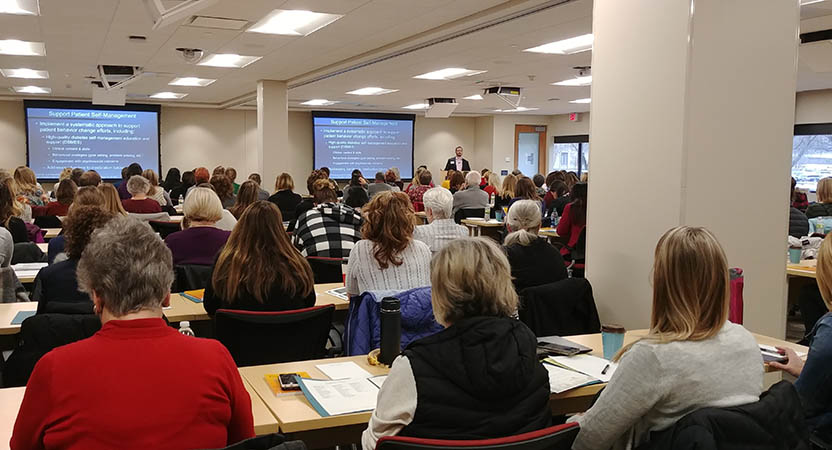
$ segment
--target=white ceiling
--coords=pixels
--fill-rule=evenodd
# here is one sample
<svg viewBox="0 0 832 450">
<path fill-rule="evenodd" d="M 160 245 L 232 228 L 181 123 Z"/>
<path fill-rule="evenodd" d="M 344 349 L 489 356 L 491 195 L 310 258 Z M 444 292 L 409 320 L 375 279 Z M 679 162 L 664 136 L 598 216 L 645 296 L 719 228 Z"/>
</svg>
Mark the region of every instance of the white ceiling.
<svg viewBox="0 0 832 450">
<path fill-rule="evenodd" d="M 178 23 L 152 31 L 152 22 L 140 0 L 40 0 L 41 17 L 0 15 L 0 38 L 46 42 L 47 57 L 20 57 L 0 55 L 0 68 L 30 68 L 50 71 L 50 80 L 19 80 L 0 77 L 0 99 L 22 98 L 7 88 L 30 84 L 52 87 L 52 95 L 43 98 L 90 99 L 91 91 L 88 76 L 96 75 L 96 64 L 141 66 L 156 75 L 146 75 L 127 88 L 132 99 L 161 91 L 188 92 L 186 99 L 163 103 L 222 108 L 249 104 L 258 79 L 289 80 L 291 109 L 309 109 L 298 103 L 318 97 L 344 102 L 325 109 L 404 111 L 401 107 L 432 97 L 455 97 L 461 103 L 456 113 L 479 115 L 511 107 L 497 100 L 477 101 L 461 99 L 496 84 L 525 88 L 521 106 L 540 108 L 527 114 L 551 114 L 588 111 L 589 105 L 568 104 L 568 100 L 589 97 L 590 87 L 562 87 L 549 85 L 577 74 L 573 67 L 591 65 L 591 51 L 573 55 L 546 55 L 522 52 L 526 48 L 591 32 L 592 0 L 575 0 L 373 64 L 360 67 L 368 61 L 547 3 L 552 0 L 222 0 L 198 14 L 256 22 L 274 9 L 303 9 L 345 15 L 338 21 L 303 38 L 195 27 Z M 832 43 L 828 41 L 804 45 L 800 47 L 798 90 L 832 89 Z M 261 60 L 241 69 L 214 68 L 188 64 L 179 56 L 176 47 L 194 47 L 213 52 L 263 56 Z M 832 28 L 832 0 L 802 7 L 801 32 Z M 488 71 L 479 75 L 451 81 L 416 80 L 411 77 L 450 66 Z M 208 87 L 174 87 L 166 84 L 176 76 L 194 76 L 219 80 Z M 400 91 L 380 96 L 352 96 L 345 92 L 367 86 L 379 86 Z M 146 42 L 129 42 L 128 35 L 147 35 Z M 329 76 L 309 84 L 303 84 L 320 76 Z"/>
</svg>

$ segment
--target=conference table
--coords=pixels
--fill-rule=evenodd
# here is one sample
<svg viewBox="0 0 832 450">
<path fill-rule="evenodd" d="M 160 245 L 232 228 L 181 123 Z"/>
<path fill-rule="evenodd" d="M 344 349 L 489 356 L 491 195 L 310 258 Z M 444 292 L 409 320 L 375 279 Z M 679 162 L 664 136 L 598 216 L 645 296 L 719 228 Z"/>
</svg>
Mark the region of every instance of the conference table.
<svg viewBox="0 0 832 450">
<path fill-rule="evenodd" d="M 797 264 L 787 263 L 787 268 L 786 272 L 788 276 L 795 277 L 807 278 L 816 279 L 816 272 L 817 260 L 803 260 Z"/>
<path fill-rule="evenodd" d="M 58 236 L 62 230 L 62 228 L 44 228 L 43 231 L 45 232 L 43 237 L 47 241 Z"/>
<path fill-rule="evenodd" d="M 469 235 L 473 237 L 486 236 L 500 242 L 500 233 L 504 227 L 504 222 L 493 219 L 486 220 L 483 218 L 467 218 L 461 220 L 461 223 L 467 227 L 469 231 Z"/>
</svg>

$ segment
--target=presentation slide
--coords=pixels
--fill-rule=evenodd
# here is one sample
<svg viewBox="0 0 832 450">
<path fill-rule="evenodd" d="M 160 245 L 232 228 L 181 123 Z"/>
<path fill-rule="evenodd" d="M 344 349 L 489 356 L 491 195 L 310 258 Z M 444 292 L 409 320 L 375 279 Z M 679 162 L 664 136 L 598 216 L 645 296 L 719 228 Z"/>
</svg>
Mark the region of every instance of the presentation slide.
<svg viewBox="0 0 832 450">
<path fill-rule="evenodd" d="M 137 107 L 126 106 L 118 109 L 100 109 L 89 105 L 85 108 L 72 104 L 27 102 L 25 106 L 28 134 L 28 166 L 33 169 L 39 179 L 56 179 L 65 167 L 97 170 L 103 179 L 120 179 L 122 168 L 137 161 L 144 168 L 159 170 L 159 154 L 158 107 L 141 105 Z"/>
<path fill-rule="evenodd" d="M 313 112 L 314 136 L 314 163 L 316 168 L 330 167 L 332 179 L 350 179 L 353 169 L 360 169 L 365 178 L 370 179 L 379 171 L 385 172 L 392 167 L 397 167 L 402 178 L 408 179 L 413 177 L 413 156 L 414 116 L 403 114 L 373 114 Z"/>
</svg>

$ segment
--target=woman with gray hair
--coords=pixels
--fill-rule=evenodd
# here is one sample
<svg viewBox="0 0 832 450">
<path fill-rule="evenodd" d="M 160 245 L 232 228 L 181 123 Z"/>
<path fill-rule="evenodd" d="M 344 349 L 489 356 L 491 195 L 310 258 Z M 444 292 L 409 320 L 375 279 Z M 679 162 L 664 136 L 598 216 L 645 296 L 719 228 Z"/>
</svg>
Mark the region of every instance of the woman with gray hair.
<svg viewBox="0 0 832 450">
<path fill-rule="evenodd" d="M 127 190 L 130 194 L 131 198 L 122 200 L 122 204 L 125 210 L 129 213 L 145 214 L 148 213 L 159 213 L 162 211 L 159 202 L 147 196 L 151 186 L 150 182 L 144 177 L 140 175 L 133 175 L 127 181 Z"/>
<path fill-rule="evenodd" d="M 133 218 L 120 216 L 95 232 L 79 263 L 77 272 L 80 288 L 89 294 L 102 323 L 102 329 L 90 338 L 57 348 L 39 359 L 29 380 L 10 443 L 12 448 L 45 448 L 47 439 L 49 448 L 213 448 L 223 447 L 254 436 L 251 402 L 232 358 L 223 345 L 214 340 L 193 338 L 179 333 L 162 319 L 162 308 L 170 304 L 170 288 L 173 278 L 171 253 L 148 225 Z"/>
<path fill-rule="evenodd" d="M 463 238 L 449 243 L 435 255 L 431 262 L 432 307 L 436 320 L 446 328 L 438 333 L 412 342 L 392 364 L 389 375 L 378 394 L 377 405 L 362 436 L 362 445 L 365 450 L 372 450 L 381 436 L 400 434 L 406 436 L 439 439 L 484 439 L 510 436 L 549 427 L 551 418 L 548 374 L 536 357 L 536 336 L 526 325 L 511 317 L 518 307 L 518 297 L 512 286 L 508 261 L 496 243 L 484 238 Z"/>
<path fill-rule="evenodd" d="M 449 190 L 441 187 L 436 187 L 426 190 L 422 196 L 422 200 L 424 204 L 426 217 L 428 221 L 427 225 L 417 226 L 414 231 L 413 238 L 427 244 L 433 254 L 437 252 L 449 242 L 453 240 L 468 236 L 468 230 L 464 226 L 456 224 L 452 217 L 453 197 Z M 417 189 L 423 187 L 417 185 Z"/>
<path fill-rule="evenodd" d="M 515 287 L 518 292 L 526 288 L 556 282 L 568 277 L 564 260 L 560 252 L 548 243 L 546 239 L 538 236 L 541 223 L 540 206 L 539 202 L 531 200 L 518 200 L 510 207 L 506 220 L 506 227 L 509 232 L 504 241 L 505 250 L 511 267 L 512 276 Z"/>
</svg>

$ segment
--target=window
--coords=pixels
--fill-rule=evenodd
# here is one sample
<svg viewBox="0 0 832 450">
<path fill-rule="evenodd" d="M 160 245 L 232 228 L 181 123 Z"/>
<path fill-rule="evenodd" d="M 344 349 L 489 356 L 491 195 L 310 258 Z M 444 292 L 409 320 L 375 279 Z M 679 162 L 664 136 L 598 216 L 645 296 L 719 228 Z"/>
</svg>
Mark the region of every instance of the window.
<svg viewBox="0 0 832 450">
<path fill-rule="evenodd" d="M 804 189 L 814 192 L 816 190 L 818 181 L 822 178 L 832 176 L 832 124 L 810 124 L 808 125 L 796 125 L 793 140 L 791 172 L 796 181 L 797 188 Z"/>
<path fill-rule="evenodd" d="M 563 170 L 576 172 L 579 176 L 584 172 L 588 172 L 589 139 L 589 135 L 576 135 L 572 136 L 555 136 L 554 143 L 550 151 L 548 161 L 552 162 L 548 170 L 555 171 Z"/>
</svg>

